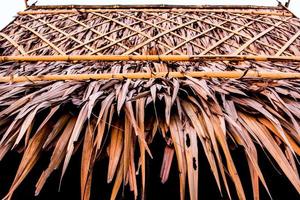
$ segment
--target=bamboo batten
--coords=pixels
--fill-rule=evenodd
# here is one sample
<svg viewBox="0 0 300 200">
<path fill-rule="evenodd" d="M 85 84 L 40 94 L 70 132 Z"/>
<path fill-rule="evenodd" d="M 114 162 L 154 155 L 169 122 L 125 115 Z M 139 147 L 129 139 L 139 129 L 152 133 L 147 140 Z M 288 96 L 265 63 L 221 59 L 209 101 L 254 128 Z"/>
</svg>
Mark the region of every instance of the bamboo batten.
<svg viewBox="0 0 300 200">
<path fill-rule="evenodd" d="M 28 0 L 24 0 L 25 6 L 27 9 L 29 7 L 28 2 Z"/>
<path fill-rule="evenodd" d="M 44 62 L 67 61 L 164 61 L 168 62 L 183 61 L 195 62 L 208 61 L 255 61 L 260 62 L 270 61 L 295 62 L 300 62 L 300 56 L 263 56 L 241 55 L 232 55 L 234 56 L 226 55 L 198 55 L 200 56 L 194 55 L 64 55 L 55 55 L 53 56 L 0 56 L 0 62 L 14 61 L 15 62 Z"/>
<path fill-rule="evenodd" d="M 232 79 L 251 78 L 274 79 L 300 79 L 300 73 L 271 72 L 263 71 L 222 71 L 220 72 L 187 72 L 183 73 L 179 72 L 170 72 L 148 73 L 124 73 L 110 74 L 112 73 L 104 74 L 80 74 L 58 75 L 50 75 L 28 76 L 14 76 L 0 77 L 0 82 L 25 82 L 48 81 L 64 81 L 71 80 L 75 81 L 98 80 L 121 79 L 150 79 L 155 78 L 153 79 L 160 78 L 183 78 L 187 77 L 200 78 L 219 78 Z"/>
<path fill-rule="evenodd" d="M 281 12 L 283 11 L 282 7 L 274 6 L 266 6 L 244 5 L 178 5 L 162 4 L 140 5 L 134 5 L 130 4 L 128 5 L 124 4 L 120 5 L 117 4 L 113 5 L 33 5 L 29 8 L 32 10 L 38 10 L 43 9 L 47 10 L 64 9 L 172 9 L 170 8 L 179 9 L 183 9 L 181 8 L 188 9 L 227 9 L 225 10 L 234 9 L 247 10 L 251 9 L 260 10 L 270 10 L 274 11 Z"/>
<path fill-rule="evenodd" d="M 56 10 L 28 11 L 24 11 L 18 12 L 18 15 L 36 15 L 49 14 L 53 15 L 60 14 L 65 14 L 84 13 L 90 13 L 94 12 L 95 13 L 100 12 L 98 13 L 115 12 L 123 12 L 128 10 L 126 9 L 62 9 L 60 10 Z M 170 11 L 181 12 L 185 11 L 186 12 L 192 12 L 213 13 L 222 13 L 226 12 L 240 14 L 246 14 L 261 15 L 282 16 L 293 16 L 293 14 L 285 12 L 278 12 L 258 11 L 237 10 L 216 9 L 200 9 L 202 10 L 194 9 L 182 9 L 178 8 L 176 9 L 170 9 Z M 167 9 L 142 9 L 134 10 L 136 9 L 131 9 L 131 11 L 151 11 L 162 11 L 164 12 L 169 10 Z"/>
</svg>

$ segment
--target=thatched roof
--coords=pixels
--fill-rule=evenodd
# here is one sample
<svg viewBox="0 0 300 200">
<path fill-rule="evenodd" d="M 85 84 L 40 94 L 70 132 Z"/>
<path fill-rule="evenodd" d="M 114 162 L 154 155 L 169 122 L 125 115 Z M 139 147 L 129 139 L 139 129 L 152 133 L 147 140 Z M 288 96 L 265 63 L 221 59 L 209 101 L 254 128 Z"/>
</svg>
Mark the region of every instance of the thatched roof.
<svg viewBox="0 0 300 200">
<path fill-rule="evenodd" d="M 36 195 L 40 192 L 53 170 L 60 169 L 62 179 L 73 155 L 82 153 L 81 170 L 81 199 L 89 199 L 95 164 L 108 155 L 107 182 L 112 184 L 111 199 L 115 199 L 122 184 L 134 193 L 135 198 L 143 198 L 145 193 L 146 173 L 146 159 L 153 157 L 149 162 L 155 162 L 154 150 L 148 147 L 157 137 L 164 137 L 164 156 L 161 165 L 161 183 L 167 182 L 172 164 L 176 165 L 180 183 L 180 198 L 184 200 L 187 192 L 192 200 L 198 199 L 198 173 L 202 166 L 198 161 L 199 154 L 205 155 L 220 192 L 230 197 L 235 192 L 240 199 L 246 199 L 243 185 L 229 147 L 231 143 L 245 153 L 246 161 L 249 168 L 254 199 L 259 199 L 259 187 L 260 183 L 269 192 L 260 163 L 257 149 L 263 149 L 300 194 L 300 183 L 297 158 L 300 154 L 300 82 L 299 78 L 300 66 L 300 20 L 287 10 L 280 7 L 226 7 L 192 6 L 186 7 L 168 6 L 137 7 L 57 6 L 30 7 L 18 15 L 15 20 L 0 32 L 1 61 L 0 66 L 0 129 L 0 158 L 4 157 L 9 151 L 19 151 L 23 156 L 6 199 L 10 199 L 15 191 L 46 151 L 52 153 L 48 168 L 44 170 L 36 184 Z M 88 78 L 84 81 L 74 80 L 65 75 L 84 74 L 121 74 L 110 79 Z M 192 77 L 194 72 L 218 72 L 215 76 Z M 145 78 L 126 77 L 127 73 L 155 74 Z M 266 77 L 262 74 L 271 73 L 279 76 Z M 18 75 L 24 78 L 19 82 L 15 82 Z M 233 71 L 236 76 L 224 76 Z M 164 77 L 155 75 L 164 72 Z M 43 79 L 51 74 L 52 79 Z M 144 55 L 156 55 L 151 58 Z"/>
</svg>

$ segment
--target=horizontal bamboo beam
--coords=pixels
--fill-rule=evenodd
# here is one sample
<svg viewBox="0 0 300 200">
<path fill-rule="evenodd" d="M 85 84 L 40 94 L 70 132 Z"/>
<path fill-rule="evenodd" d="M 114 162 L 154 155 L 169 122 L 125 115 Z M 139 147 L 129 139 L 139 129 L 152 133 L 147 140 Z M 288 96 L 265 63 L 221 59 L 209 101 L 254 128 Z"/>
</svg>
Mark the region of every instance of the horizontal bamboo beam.
<svg viewBox="0 0 300 200">
<path fill-rule="evenodd" d="M 212 13 L 229 13 L 248 14 L 263 15 L 284 16 L 293 16 L 293 14 L 285 12 L 281 10 L 280 12 L 274 11 L 268 11 L 246 10 L 241 10 L 219 9 L 186 9 L 182 8 L 162 9 L 154 9 L 151 8 L 147 9 L 71 9 L 49 10 L 31 10 L 18 12 L 18 15 L 30 15 L 49 14 L 53 14 L 51 15 L 60 14 L 66 14 L 83 13 L 100 12 L 104 13 L 111 12 L 126 12 L 130 11 L 135 12 L 139 11 L 158 12 L 165 12 L 169 11 L 176 12 L 200 12 L 205 13 L 203 12 Z"/>
<path fill-rule="evenodd" d="M 206 9 L 263 9 L 278 10 L 282 10 L 282 7 L 274 6 L 266 6 L 244 5 L 190 5 L 162 4 L 140 5 L 134 4 L 136 5 L 130 4 L 126 5 L 126 4 L 115 4 L 111 5 L 35 5 L 30 7 L 31 10 L 50 9 L 108 9 L 112 8 L 117 9 L 129 9 L 156 8 L 164 8 L 168 9 L 173 8 L 187 8 Z"/>
<path fill-rule="evenodd" d="M 7 83 L 32 82 L 41 81 L 65 81 L 69 80 L 76 81 L 97 80 L 120 79 L 140 79 L 163 78 L 184 78 L 188 76 L 196 78 L 219 78 L 232 79 L 251 78 L 274 79 L 300 79 L 300 73 L 275 72 L 265 71 L 256 71 L 250 70 L 246 72 L 242 71 L 217 71 L 209 72 L 205 71 L 189 72 L 181 73 L 183 72 L 170 72 L 148 73 L 124 73 L 110 74 L 112 73 L 104 74 L 81 74 L 59 75 L 50 75 L 28 76 L 4 76 L 0 77 L 0 82 Z"/>
<path fill-rule="evenodd" d="M 264 56 L 242 55 L 54 55 L 52 56 L 0 56 L 0 62 L 12 61 L 15 62 L 44 62 L 67 61 L 171 61 L 169 62 L 176 61 L 187 61 L 191 62 L 212 61 L 268 61 L 285 62 L 283 61 L 290 62 L 300 62 L 300 56 Z"/>
</svg>

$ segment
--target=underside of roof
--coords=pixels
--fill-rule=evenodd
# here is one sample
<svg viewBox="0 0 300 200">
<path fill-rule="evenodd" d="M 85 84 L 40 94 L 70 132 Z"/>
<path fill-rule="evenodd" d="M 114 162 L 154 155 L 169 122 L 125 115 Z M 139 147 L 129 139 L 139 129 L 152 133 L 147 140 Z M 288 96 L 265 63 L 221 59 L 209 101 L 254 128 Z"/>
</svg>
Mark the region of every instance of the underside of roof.
<svg viewBox="0 0 300 200">
<path fill-rule="evenodd" d="M 185 199 L 187 193 L 191 200 L 198 200 L 198 174 L 201 169 L 198 157 L 205 154 L 219 191 L 229 198 L 235 193 L 239 199 L 246 199 L 245 188 L 237 171 L 236 161 L 232 157 L 231 143 L 240 151 L 244 152 L 249 171 L 254 199 L 260 199 L 259 184 L 271 195 L 260 167 L 258 149 L 263 149 L 300 194 L 300 183 L 297 159 L 300 153 L 300 20 L 283 7 L 225 6 L 35 6 L 19 13 L 15 20 L 0 32 L 0 156 L 1 160 L 9 151 L 19 151 L 23 156 L 14 180 L 5 198 L 10 199 L 34 166 L 38 164 L 44 152 L 51 152 L 49 166 L 42 172 L 36 185 L 36 195 L 40 192 L 53 170 L 60 169 L 63 177 L 74 154 L 82 153 L 80 177 L 81 199 L 90 199 L 94 165 L 107 157 L 107 183 L 112 183 L 111 200 L 120 195 L 122 183 L 126 190 L 132 191 L 135 199 L 143 199 L 146 191 L 147 169 L 146 160 L 153 157 L 149 162 L 155 162 L 155 150 L 149 147 L 153 141 L 160 137 L 164 139 L 164 152 L 160 175 L 162 184 L 167 182 L 172 164 L 176 166 L 180 182 L 180 200 Z"/>
</svg>

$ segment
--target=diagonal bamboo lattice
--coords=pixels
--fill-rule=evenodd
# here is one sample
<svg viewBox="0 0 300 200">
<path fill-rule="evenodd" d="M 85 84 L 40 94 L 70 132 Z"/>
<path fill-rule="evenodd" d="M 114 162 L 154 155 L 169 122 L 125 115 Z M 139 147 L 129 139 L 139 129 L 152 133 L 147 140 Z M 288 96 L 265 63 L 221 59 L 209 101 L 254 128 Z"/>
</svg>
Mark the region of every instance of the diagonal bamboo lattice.
<svg viewBox="0 0 300 200">
<path fill-rule="evenodd" d="M 283 56 L 299 56 L 300 39 L 298 30 L 300 26 L 299 19 L 284 10 L 280 12 L 277 10 L 270 14 L 266 13 L 267 9 L 236 9 L 180 8 L 165 9 L 169 11 L 163 13 L 164 9 L 135 8 L 129 10 L 122 8 L 108 8 L 68 10 L 56 9 L 57 10 L 41 9 L 35 9 L 24 11 L 5 29 L 0 33 L 0 45 L 4 50 L 2 56 L 27 55 L 112 55 L 231 55 L 254 55 Z M 35 12 L 51 12 L 49 13 L 33 13 Z"/>
</svg>

